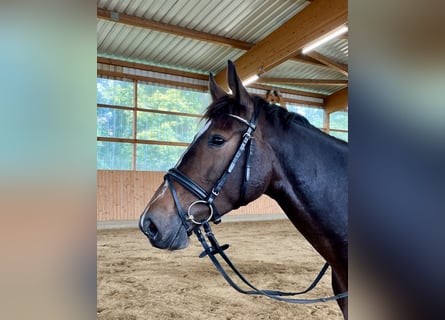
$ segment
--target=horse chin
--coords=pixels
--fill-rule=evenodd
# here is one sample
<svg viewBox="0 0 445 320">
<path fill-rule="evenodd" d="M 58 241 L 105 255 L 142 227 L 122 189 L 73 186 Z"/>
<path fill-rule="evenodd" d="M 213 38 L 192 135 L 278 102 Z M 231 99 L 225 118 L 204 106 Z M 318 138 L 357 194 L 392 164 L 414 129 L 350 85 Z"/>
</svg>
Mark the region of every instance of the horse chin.
<svg viewBox="0 0 445 320">
<path fill-rule="evenodd" d="M 163 240 L 154 240 L 150 239 L 150 242 L 153 247 L 160 249 L 167 250 L 172 250 L 170 251 L 184 249 L 188 246 L 190 241 L 184 228 L 180 228 L 176 233 L 167 239 Z"/>
<path fill-rule="evenodd" d="M 167 249 L 170 250 L 179 250 L 187 248 L 190 242 L 188 237 L 186 235 L 185 238 L 179 238 L 179 237 L 173 240 L 173 241 Z"/>
</svg>

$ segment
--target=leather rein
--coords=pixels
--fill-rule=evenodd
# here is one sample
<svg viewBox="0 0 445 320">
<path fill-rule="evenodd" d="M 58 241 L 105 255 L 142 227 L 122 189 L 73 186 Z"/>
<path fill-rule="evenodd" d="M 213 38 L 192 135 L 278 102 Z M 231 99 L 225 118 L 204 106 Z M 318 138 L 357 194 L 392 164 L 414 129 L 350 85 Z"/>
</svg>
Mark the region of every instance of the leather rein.
<svg viewBox="0 0 445 320">
<path fill-rule="evenodd" d="M 258 115 L 258 108 L 256 108 L 250 122 L 236 115 L 230 114 L 227 115 L 245 124 L 247 128 L 242 137 L 242 140 L 231 161 L 224 172 L 214 185 L 210 193 L 206 192 L 201 186 L 189 178 L 176 168 L 169 169 L 164 178 L 168 183 L 171 192 L 180 218 L 188 236 L 194 232 L 204 249 L 204 251 L 198 256 L 201 258 L 208 256 L 218 271 L 229 284 L 238 292 L 249 295 L 262 295 L 278 301 L 301 304 L 315 303 L 344 298 L 348 296 L 348 291 L 332 296 L 315 299 L 298 299 L 289 297 L 306 293 L 313 289 L 322 278 L 330 264 L 325 263 L 318 275 L 309 287 L 303 291 L 295 292 L 284 292 L 272 290 L 262 290 L 257 288 L 248 281 L 235 266 L 224 252 L 229 246 L 228 243 L 220 246 L 215 237 L 208 222 L 212 221 L 216 224 L 221 223 L 221 216 L 214 204 L 214 200 L 218 196 L 228 177 L 232 172 L 243 154 L 246 153 L 246 157 L 240 201 L 244 199 L 245 194 L 250 175 L 251 161 L 253 150 L 253 135 L 256 128 L 256 122 Z M 190 204 L 186 213 L 182 208 L 174 186 L 173 185 L 173 180 L 177 182 L 198 198 L 198 200 Z M 253 290 L 245 290 L 240 288 L 227 273 L 215 255 L 220 255 L 225 262 L 239 278 L 243 282 Z M 202 220 L 197 220 L 193 215 L 192 208 L 200 204 L 208 206 L 209 210 L 208 217 Z M 202 226 L 204 233 L 200 230 Z"/>
</svg>

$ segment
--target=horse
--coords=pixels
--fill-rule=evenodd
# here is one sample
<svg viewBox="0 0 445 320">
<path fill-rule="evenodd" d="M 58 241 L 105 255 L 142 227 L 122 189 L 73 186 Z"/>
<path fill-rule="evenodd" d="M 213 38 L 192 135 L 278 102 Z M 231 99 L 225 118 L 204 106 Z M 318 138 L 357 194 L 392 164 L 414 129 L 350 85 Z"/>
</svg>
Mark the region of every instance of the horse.
<svg viewBox="0 0 445 320">
<path fill-rule="evenodd" d="M 227 71 L 230 94 L 217 84 L 211 73 L 209 77 L 209 89 L 212 100 L 203 117 L 206 121 L 174 168 L 168 171 L 163 182 L 148 203 L 139 220 L 139 227 L 148 238 L 152 246 L 162 249 L 175 250 L 187 248 L 192 230 L 209 221 L 220 222 L 222 216 L 235 209 L 245 205 L 265 194 L 275 200 L 296 228 L 331 267 L 333 292 L 337 294 L 348 290 L 348 231 L 347 164 L 348 144 L 327 134 L 315 127 L 303 116 L 272 104 L 258 96 L 251 96 L 240 80 L 234 63 L 229 61 Z M 347 318 L 347 297 L 336 300 L 346 320 Z"/>
</svg>

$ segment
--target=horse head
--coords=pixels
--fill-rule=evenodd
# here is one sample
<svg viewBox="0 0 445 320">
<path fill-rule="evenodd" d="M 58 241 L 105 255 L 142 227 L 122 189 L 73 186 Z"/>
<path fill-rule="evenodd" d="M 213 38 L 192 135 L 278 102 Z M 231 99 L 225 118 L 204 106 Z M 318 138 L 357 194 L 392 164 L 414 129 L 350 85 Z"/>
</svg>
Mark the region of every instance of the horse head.
<svg viewBox="0 0 445 320">
<path fill-rule="evenodd" d="M 228 212 L 252 201 L 265 192 L 272 173 L 271 156 L 267 153 L 269 146 L 264 140 L 258 110 L 255 105 L 257 100 L 249 95 L 236 72 L 235 65 L 229 60 L 228 69 L 228 82 L 231 94 L 227 93 L 215 81 L 211 74 L 209 78 L 209 90 L 213 100 L 203 117 L 208 121 L 197 134 L 174 168 L 167 173 L 163 182 L 150 200 L 140 218 L 139 227 L 148 238 L 153 246 L 163 249 L 181 249 L 187 247 L 192 229 L 204 221 L 219 222 L 220 217 Z"/>
</svg>

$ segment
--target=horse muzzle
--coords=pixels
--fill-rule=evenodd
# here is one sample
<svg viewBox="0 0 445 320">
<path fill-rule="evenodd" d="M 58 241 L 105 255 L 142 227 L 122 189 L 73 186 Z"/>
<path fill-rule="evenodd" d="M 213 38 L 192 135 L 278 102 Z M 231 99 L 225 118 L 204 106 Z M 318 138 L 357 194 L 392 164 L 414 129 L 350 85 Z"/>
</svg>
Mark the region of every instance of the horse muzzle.
<svg viewBox="0 0 445 320">
<path fill-rule="evenodd" d="M 165 219 L 172 220 L 167 218 L 156 218 L 154 214 L 146 212 L 144 212 L 139 219 L 139 228 L 149 240 L 152 246 L 160 249 L 175 250 L 186 248 L 188 246 L 189 240 L 187 233 L 180 220 L 176 218 L 171 221 L 166 222 Z"/>
</svg>

